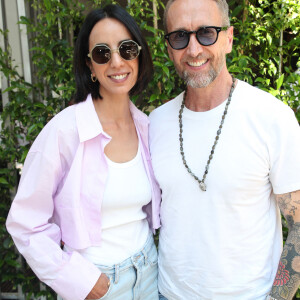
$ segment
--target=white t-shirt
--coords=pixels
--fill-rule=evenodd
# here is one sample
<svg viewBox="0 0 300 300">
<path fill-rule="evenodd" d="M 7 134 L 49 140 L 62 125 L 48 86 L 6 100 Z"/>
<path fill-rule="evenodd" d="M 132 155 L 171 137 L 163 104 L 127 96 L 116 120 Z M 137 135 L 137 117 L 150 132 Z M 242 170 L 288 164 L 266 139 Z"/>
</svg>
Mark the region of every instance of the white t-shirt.
<svg viewBox="0 0 300 300">
<path fill-rule="evenodd" d="M 198 184 L 185 168 L 180 157 L 178 114 L 182 102 L 183 94 L 153 111 L 150 117 L 150 147 L 154 172 L 162 190 L 161 220 L 162 224 L 159 241 L 159 290 L 170 300 L 199 300 L 263 300 L 269 292 L 275 277 L 282 249 L 281 216 L 273 194 L 282 194 L 300 189 L 300 129 L 293 112 L 289 107 L 271 95 L 251 86 L 244 82 L 238 81 L 209 170 L 206 180 L 207 192 L 201 191 Z M 186 160 L 192 171 L 201 179 L 218 129 L 226 102 L 207 112 L 194 112 L 185 108 L 183 112 L 183 141 Z"/>
<path fill-rule="evenodd" d="M 140 147 L 136 156 L 130 161 L 123 163 L 115 163 L 105 156 L 108 164 L 108 177 L 105 188 L 101 211 L 102 228 L 101 236 L 102 242 L 101 247 L 90 247 L 85 249 L 79 250 L 80 254 L 95 264 L 110 266 L 119 263 L 133 255 L 143 247 L 148 237 L 150 229 L 146 217 L 146 213 L 141 209 L 151 201 L 151 187 L 146 173 L 141 155 Z M 70 251 L 70 247 L 65 244 L 65 250 Z"/>
</svg>

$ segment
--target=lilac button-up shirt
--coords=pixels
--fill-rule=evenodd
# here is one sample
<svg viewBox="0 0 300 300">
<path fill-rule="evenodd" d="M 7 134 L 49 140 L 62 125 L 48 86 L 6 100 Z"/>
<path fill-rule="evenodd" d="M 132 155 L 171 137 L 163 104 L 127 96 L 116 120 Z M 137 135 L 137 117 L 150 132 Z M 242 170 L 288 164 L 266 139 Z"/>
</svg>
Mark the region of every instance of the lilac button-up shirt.
<svg viewBox="0 0 300 300">
<path fill-rule="evenodd" d="M 103 130 L 95 110 L 90 94 L 85 101 L 67 108 L 55 116 L 43 129 L 33 144 L 26 158 L 17 194 L 12 204 L 7 221 L 7 228 L 20 252 L 39 278 L 53 289 L 65 299 L 80 300 L 84 299 L 94 286 L 101 273 L 97 267 L 85 259 L 76 250 L 72 253 L 67 253 L 61 250 L 61 241 L 74 249 L 79 249 L 101 245 L 101 205 L 108 172 L 108 168 L 104 155 L 104 148 L 111 139 Z M 130 102 L 130 109 L 135 124 L 145 168 L 152 190 L 152 201 L 144 208 L 152 231 L 159 228 L 160 191 L 153 174 L 148 145 L 148 118 Z"/>
</svg>

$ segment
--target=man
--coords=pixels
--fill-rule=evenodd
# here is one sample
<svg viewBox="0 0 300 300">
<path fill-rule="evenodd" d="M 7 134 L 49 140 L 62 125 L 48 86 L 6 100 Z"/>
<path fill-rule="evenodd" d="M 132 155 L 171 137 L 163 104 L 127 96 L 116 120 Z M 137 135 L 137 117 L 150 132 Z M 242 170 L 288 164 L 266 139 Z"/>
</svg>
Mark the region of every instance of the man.
<svg viewBox="0 0 300 300">
<path fill-rule="evenodd" d="M 225 56 L 232 51 L 233 29 L 229 24 L 228 6 L 225 0 L 172 0 L 167 3 L 165 14 L 167 49 L 178 73 L 186 83 L 186 91 L 151 113 L 150 142 L 154 171 L 162 190 L 161 227 L 159 245 L 159 287 L 162 299 L 177 300 L 205 299 L 237 300 L 292 299 L 300 282 L 300 129 L 292 110 L 287 106 L 269 94 L 238 80 L 234 80 L 227 70 Z M 287 220 L 289 228 L 288 239 L 282 252 L 281 211 Z"/>
</svg>

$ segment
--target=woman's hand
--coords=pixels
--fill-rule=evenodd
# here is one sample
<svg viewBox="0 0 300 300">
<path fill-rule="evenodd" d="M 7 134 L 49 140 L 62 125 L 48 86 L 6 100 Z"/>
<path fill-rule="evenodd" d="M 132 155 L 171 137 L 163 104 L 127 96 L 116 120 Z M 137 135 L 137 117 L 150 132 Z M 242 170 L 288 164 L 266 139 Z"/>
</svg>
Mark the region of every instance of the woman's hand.
<svg viewBox="0 0 300 300">
<path fill-rule="evenodd" d="M 98 299 L 104 296 L 107 292 L 109 288 L 110 281 L 106 274 L 102 273 L 91 291 L 87 296 L 86 299 Z"/>
</svg>

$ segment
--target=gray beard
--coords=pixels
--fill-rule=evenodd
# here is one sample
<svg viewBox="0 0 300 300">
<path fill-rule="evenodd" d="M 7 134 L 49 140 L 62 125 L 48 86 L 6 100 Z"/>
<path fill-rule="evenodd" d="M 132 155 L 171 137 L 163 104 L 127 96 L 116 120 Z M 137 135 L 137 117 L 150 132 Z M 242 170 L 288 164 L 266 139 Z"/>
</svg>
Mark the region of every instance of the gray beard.
<svg viewBox="0 0 300 300">
<path fill-rule="evenodd" d="M 202 88 L 206 87 L 214 81 L 218 75 L 218 74 L 215 69 L 211 69 L 208 74 L 190 74 L 186 71 L 183 72 L 182 77 L 182 78 L 188 87 L 189 86 L 193 88 Z"/>
<path fill-rule="evenodd" d="M 219 60 L 219 61 L 216 67 L 212 67 L 208 72 L 208 74 L 191 74 L 186 71 L 183 71 L 181 78 L 183 79 L 186 84 L 192 88 L 205 88 L 215 80 L 221 71 L 223 67 L 225 64 L 225 56 L 224 59 Z"/>
</svg>

